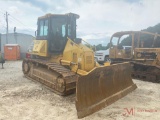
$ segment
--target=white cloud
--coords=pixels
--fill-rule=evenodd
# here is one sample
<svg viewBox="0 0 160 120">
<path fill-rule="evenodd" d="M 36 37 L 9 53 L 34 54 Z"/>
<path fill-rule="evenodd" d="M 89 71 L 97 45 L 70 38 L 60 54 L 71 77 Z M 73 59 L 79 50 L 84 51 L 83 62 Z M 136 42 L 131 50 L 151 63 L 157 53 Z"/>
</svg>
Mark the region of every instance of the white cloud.
<svg viewBox="0 0 160 120">
<path fill-rule="evenodd" d="M 8 18 L 9 22 L 9 32 L 13 32 L 13 28 L 16 27 L 17 27 L 17 32 L 21 32 L 27 29 L 27 31 L 31 31 L 30 34 L 34 35 L 34 31 L 36 30 L 37 17 L 42 15 L 45 14 L 41 9 L 36 7 L 31 4 L 18 1 L 0 1 L 1 6 L 0 10 L 0 14 L 1 14 L 0 18 L 3 22 L 3 26 L 1 23 L 0 25 L 4 27 L 5 25 L 6 27 L 5 19 L 3 14 L 5 14 L 6 10 L 9 14 Z M 1 30 L 0 32 L 2 32 Z"/>
<path fill-rule="evenodd" d="M 80 33 L 86 33 L 79 36 L 81 37 L 91 39 L 99 39 L 104 38 L 110 36 L 115 32 L 119 31 L 132 30 L 140 30 L 156 24 L 160 22 L 160 15 L 159 13 L 160 9 L 159 4 L 160 6 L 160 1 L 158 0 L 135 0 L 134 2 L 130 2 L 126 0 L 87 0 L 89 1 L 83 0 L 68 0 L 61 2 L 63 1 L 55 0 L 36 0 L 40 4 L 44 3 L 45 4 L 45 11 L 40 8 L 44 5 L 39 6 L 34 4 L 21 1 L 0 1 L 1 7 L 4 13 L 8 9 L 9 13 L 26 25 L 26 26 L 21 25 L 23 24 L 13 22 L 9 25 L 10 27 L 17 26 L 17 30 L 22 30 L 24 26 L 25 28 L 25 30 L 28 25 L 30 30 L 33 30 L 33 34 L 31 35 L 34 35 L 34 30 L 37 30 L 36 29 L 36 25 L 37 17 L 46 14 L 46 10 L 49 13 L 63 13 L 72 12 L 76 13 L 80 15 L 80 19 L 77 22 L 78 25 L 77 30 Z M 2 15 L 1 14 L 0 19 L 4 20 L 4 16 Z M 5 22 L 6 21 L 1 21 L 3 22 L 0 22 L 0 26 Z M 48 7 L 46 7 L 47 4 Z"/>
<path fill-rule="evenodd" d="M 110 36 L 111 35 L 109 35 L 106 33 L 90 33 L 86 34 L 79 36 L 84 39 L 103 39 L 105 36 L 106 38 Z"/>
<path fill-rule="evenodd" d="M 22 12 L 19 8 L 15 6 L 11 6 L 10 8 L 9 6 L 8 12 L 12 14 L 22 14 Z"/>
</svg>

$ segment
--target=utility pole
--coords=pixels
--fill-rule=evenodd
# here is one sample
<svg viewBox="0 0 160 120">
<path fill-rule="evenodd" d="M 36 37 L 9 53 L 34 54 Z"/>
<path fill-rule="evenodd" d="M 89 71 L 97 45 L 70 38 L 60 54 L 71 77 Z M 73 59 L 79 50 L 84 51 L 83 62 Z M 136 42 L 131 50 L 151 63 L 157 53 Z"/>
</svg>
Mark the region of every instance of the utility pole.
<svg viewBox="0 0 160 120">
<path fill-rule="evenodd" d="M 8 15 L 9 15 L 6 11 L 5 17 L 6 15 L 6 42 L 8 45 Z"/>
</svg>

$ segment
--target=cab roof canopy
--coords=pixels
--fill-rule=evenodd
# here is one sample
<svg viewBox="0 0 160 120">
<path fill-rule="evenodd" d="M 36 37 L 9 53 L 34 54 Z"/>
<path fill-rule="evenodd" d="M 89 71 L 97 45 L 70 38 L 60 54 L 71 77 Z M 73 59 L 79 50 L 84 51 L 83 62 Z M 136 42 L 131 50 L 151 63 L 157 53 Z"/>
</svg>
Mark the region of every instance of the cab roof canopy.
<svg viewBox="0 0 160 120">
<path fill-rule="evenodd" d="M 56 17 L 57 16 L 72 16 L 76 18 L 77 20 L 80 16 L 77 14 L 73 13 L 59 14 L 53 14 L 49 13 L 43 16 L 37 18 L 39 19 L 42 19 L 54 16 Z"/>
<path fill-rule="evenodd" d="M 134 33 L 139 33 L 141 31 L 120 31 L 122 32 L 117 32 L 112 35 L 112 37 L 120 37 L 124 35 L 128 35 Z"/>
<path fill-rule="evenodd" d="M 160 37 L 160 34 L 148 32 L 146 31 L 120 31 L 122 32 L 117 32 L 112 35 L 112 37 L 122 37 L 124 35 L 138 34 L 136 33 L 140 34 L 146 34 Z"/>
</svg>

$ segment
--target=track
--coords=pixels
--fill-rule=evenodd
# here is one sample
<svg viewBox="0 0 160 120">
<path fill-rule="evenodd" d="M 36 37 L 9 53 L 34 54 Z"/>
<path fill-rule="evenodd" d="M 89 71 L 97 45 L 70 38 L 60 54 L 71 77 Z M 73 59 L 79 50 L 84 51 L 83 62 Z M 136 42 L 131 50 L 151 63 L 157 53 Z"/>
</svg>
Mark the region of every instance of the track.
<svg viewBox="0 0 160 120">
<path fill-rule="evenodd" d="M 57 94 L 62 95 L 67 95 L 72 93 L 75 92 L 76 86 L 76 81 L 78 77 L 78 75 L 68 69 L 57 63 L 50 62 L 46 60 L 32 59 L 24 59 L 22 64 L 22 68 L 23 72 L 26 77 L 31 79 L 34 80 L 39 81 L 39 82 L 44 84 L 51 89 Z"/>
<path fill-rule="evenodd" d="M 158 66 L 146 64 L 139 62 L 131 60 L 129 62 L 131 63 L 132 69 L 132 78 L 141 80 L 146 81 L 152 82 L 155 83 L 160 83 L 160 66 Z M 128 62 L 126 61 L 113 61 L 112 64 L 120 63 L 124 62 Z"/>
<path fill-rule="evenodd" d="M 144 81 L 148 81 L 156 83 L 160 83 L 160 67 L 158 66 L 151 65 L 135 62 L 131 62 L 132 66 L 133 66 L 132 69 L 133 67 L 132 72 L 132 77 L 136 79 L 139 79 Z"/>
</svg>

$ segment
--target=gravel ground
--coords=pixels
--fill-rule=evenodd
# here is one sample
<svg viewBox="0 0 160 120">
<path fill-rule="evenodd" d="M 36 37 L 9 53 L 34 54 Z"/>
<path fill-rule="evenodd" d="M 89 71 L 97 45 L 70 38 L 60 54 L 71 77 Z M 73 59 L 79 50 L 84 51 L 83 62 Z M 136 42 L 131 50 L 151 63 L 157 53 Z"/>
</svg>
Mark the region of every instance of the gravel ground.
<svg viewBox="0 0 160 120">
<path fill-rule="evenodd" d="M 1 65 L 0 68 L 0 120 L 76 120 L 77 118 L 75 104 L 75 94 L 66 97 L 62 97 L 55 94 L 39 83 L 26 79 L 23 75 L 21 68 L 22 61 L 9 61 L 4 64 L 5 69 L 1 69 Z M 123 98 L 119 100 L 113 104 L 87 117 L 86 117 L 81 120 L 160 120 L 160 84 L 153 83 L 136 80 L 132 80 L 137 84 L 138 88 L 134 91 Z"/>
</svg>

